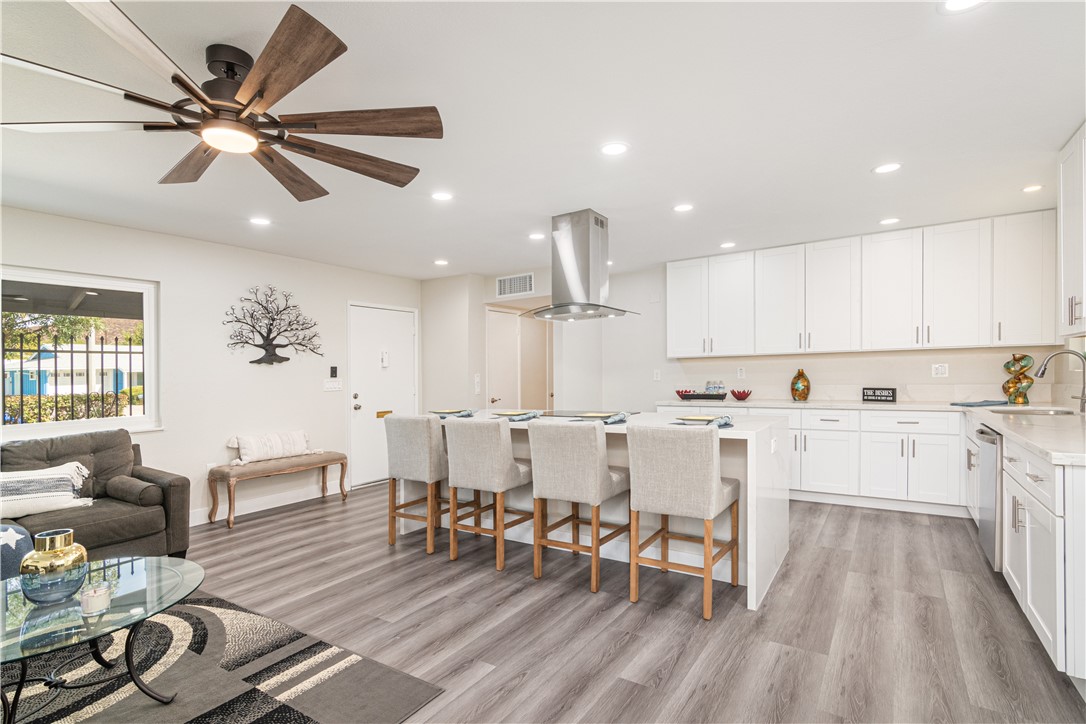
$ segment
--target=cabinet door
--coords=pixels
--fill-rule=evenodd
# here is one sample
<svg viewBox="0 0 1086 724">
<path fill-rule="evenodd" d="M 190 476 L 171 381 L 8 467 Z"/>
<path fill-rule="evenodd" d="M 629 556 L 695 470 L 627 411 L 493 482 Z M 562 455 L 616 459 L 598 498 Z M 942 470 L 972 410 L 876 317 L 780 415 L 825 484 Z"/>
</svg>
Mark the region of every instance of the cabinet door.
<svg viewBox="0 0 1086 724">
<path fill-rule="evenodd" d="M 991 345 L 992 223 L 990 218 L 924 228 L 923 233 L 923 281 L 924 316 L 923 346 L 928 347 L 957 347 Z"/>
<path fill-rule="evenodd" d="M 965 451 L 964 472 L 966 505 L 975 523 L 979 524 L 979 444 L 968 438 L 965 443 Z"/>
<path fill-rule="evenodd" d="M 756 313 L 755 352 L 760 353 L 792 353 L 804 350 L 804 244 L 785 247 L 755 251 L 755 275 Z"/>
<path fill-rule="evenodd" d="M 920 228 L 863 236 L 861 245 L 862 257 L 862 349 L 903 349 L 920 347 L 923 305 L 923 232 Z"/>
<path fill-rule="evenodd" d="M 1061 151 L 1058 158 L 1059 187 L 1058 220 L 1058 237 L 1059 295 L 1057 305 L 1058 333 L 1063 336 L 1083 334 L 1086 330 L 1086 311 L 1083 306 L 1086 299 L 1086 259 L 1083 254 L 1086 243 L 1086 230 L 1084 200 L 1084 168 L 1086 164 L 1086 126 L 1079 129 L 1069 142 Z"/>
<path fill-rule="evenodd" d="M 754 252 L 746 252 L 712 257 L 708 261 L 708 353 L 712 355 L 746 355 L 754 353 Z"/>
<path fill-rule="evenodd" d="M 908 500 L 956 505 L 960 502 L 960 478 L 958 460 L 960 456 L 960 442 L 958 436 L 926 435 L 910 435 L 908 439 Z"/>
<path fill-rule="evenodd" d="M 861 433 L 860 457 L 861 461 L 860 476 L 860 494 L 865 496 L 896 499 L 908 499 L 908 465 L 907 450 L 908 436 L 890 433 L 866 433 Z"/>
<path fill-rule="evenodd" d="M 802 471 L 801 486 L 803 490 L 809 491 L 855 495 L 859 493 L 859 433 L 842 431 L 819 430 L 801 432 Z"/>
<path fill-rule="evenodd" d="M 707 353 L 708 321 L 708 258 L 697 259 L 668 263 L 667 268 L 667 307 L 666 311 L 667 327 L 667 354 L 668 358 L 702 356 Z"/>
<path fill-rule="evenodd" d="M 1026 559 L 1024 595 L 1022 602 L 1023 610 L 1049 655 L 1060 671 L 1064 668 L 1065 635 L 1064 630 L 1065 601 L 1064 596 L 1064 520 L 1054 515 L 1029 493 L 1022 490 L 1023 507 L 1019 514 L 1019 532 L 1025 536 Z"/>
<path fill-rule="evenodd" d="M 1002 523 L 1003 575 L 1020 606 L 1023 606 L 1026 576 L 1026 538 L 1019 521 L 1019 515 L 1022 508 L 1021 500 L 1025 494 L 1009 474 L 1002 473 Z"/>
<path fill-rule="evenodd" d="M 997 217 L 993 222 L 993 341 L 995 345 L 1054 344 L 1057 305 L 1055 288 L 1056 270 L 1056 216 L 1053 210 Z"/>
<path fill-rule="evenodd" d="M 802 490 L 802 453 L 800 448 L 802 432 L 793 428 L 790 432 L 792 450 L 791 457 L 791 478 L 790 489 L 797 490 Z"/>
<path fill-rule="evenodd" d="M 807 244 L 805 252 L 805 349 L 812 352 L 851 351 L 860 349 L 861 246 L 859 236 L 845 239 Z"/>
</svg>

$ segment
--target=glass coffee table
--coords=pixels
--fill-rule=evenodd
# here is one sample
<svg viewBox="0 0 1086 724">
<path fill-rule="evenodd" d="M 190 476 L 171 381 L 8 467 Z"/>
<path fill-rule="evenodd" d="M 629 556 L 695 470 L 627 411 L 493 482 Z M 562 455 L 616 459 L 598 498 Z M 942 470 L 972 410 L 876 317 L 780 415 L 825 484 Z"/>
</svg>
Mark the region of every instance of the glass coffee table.
<svg viewBox="0 0 1086 724">
<path fill-rule="evenodd" d="M 6 691 L 1 690 L 4 724 L 12 724 L 16 719 L 20 697 L 27 682 L 41 682 L 56 694 L 25 716 L 30 716 L 49 704 L 61 690 L 90 687 L 128 676 L 139 690 L 156 701 L 168 704 L 176 696 L 159 694 L 140 678 L 134 664 L 134 642 L 145 620 L 176 604 L 192 593 L 204 580 L 204 571 L 198 564 L 184 559 L 164 557 L 124 557 L 91 562 L 83 589 L 104 584 L 110 586 L 111 598 L 108 609 L 94 615 L 83 615 L 78 592 L 72 599 L 48 605 L 32 604 L 23 597 L 18 576 L 4 580 L 0 606 L 0 662 L 20 664 L 20 680 L 3 686 L 15 688 L 10 700 Z M 124 652 L 125 671 L 88 682 L 72 683 L 65 680 L 63 670 L 89 654 L 104 669 L 113 669 L 119 662 L 106 660 L 99 646 L 99 638 L 127 628 Z M 46 676 L 28 678 L 28 664 L 33 657 L 72 648 L 72 656 L 60 663 Z"/>
</svg>

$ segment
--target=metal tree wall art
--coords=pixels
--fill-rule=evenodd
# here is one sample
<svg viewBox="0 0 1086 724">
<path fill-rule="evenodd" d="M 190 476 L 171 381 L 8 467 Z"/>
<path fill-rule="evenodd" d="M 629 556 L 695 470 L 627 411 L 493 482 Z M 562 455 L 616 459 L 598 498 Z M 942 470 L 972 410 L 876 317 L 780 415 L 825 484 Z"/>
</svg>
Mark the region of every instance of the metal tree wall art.
<svg viewBox="0 0 1086 724">
<path fill-rule="evenodd" d="M 226 313 L 225 325 L 236 325 L 230 335 L 229 349 L 250 346 L 264 350 L 264 356 L 249 362 L 253 364 L 272 364 L 289 361 L 289 357 L 278 354 L 278 350 L 289 347 L 300 352 L 308 351 L 323 356 L 320 351 L 319 334 L 316 330 L 317 322 L 301 313 L 300 307 L 292 302 L 292 293 L 285 291 L 281 293 L 273 286 L 269 285 L 265 288 L 255 287 L 249 289 L 249 296 L 239 299 L 243 304 L 239 309 L 233 305 Z"/>
</svg>

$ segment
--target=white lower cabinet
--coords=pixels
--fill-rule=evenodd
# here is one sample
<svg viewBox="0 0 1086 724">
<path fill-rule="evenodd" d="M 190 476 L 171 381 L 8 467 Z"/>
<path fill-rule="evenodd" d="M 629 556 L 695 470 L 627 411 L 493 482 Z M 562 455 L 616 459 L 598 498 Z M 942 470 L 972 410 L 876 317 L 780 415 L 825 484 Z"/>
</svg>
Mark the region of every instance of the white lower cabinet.
<svg viewBox="0 0 1086 724">
<path fill-rule="evenodd" d="M 859 432 L 828 430 L 806 430 L 801 433 L 801 452 L 802 458 L 801 489 L 806 491 L 856 495 L 860 493 L 859 454 Z"/>
<path fill-rule="evenodd" d="M 937 435 L 911 435 L 864 431 L 861 435 L 861 461 L 860 494 L 866 496 L 945 504 L 958 504 L 960 481 L 957 463 L 959 441 L 957 437 Z"/>
<path fill-rule="evenodd" d="M 1047 509 L 1029 493 L 1009 474 L 1004 474 L 1003 546 L 1004 576 L 1041 642 L 1059 670 L 1063 670 L 1065 665 L 1064 520 Z"/>
<path fill-rule="evenodd" d="M 895 499 L 908 499 L 909 461 L 907 455 L 907 436 L 893 433 L 865 432 L 861 434 L 861 461 L 860 494 L 866 496 Z"/>
</svg>

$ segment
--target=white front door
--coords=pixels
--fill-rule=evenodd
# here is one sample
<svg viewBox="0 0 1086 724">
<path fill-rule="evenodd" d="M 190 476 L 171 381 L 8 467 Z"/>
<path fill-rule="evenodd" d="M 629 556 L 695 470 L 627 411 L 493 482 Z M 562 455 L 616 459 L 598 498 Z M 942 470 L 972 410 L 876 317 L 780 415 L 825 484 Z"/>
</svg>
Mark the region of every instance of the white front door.
<svg viewBox="0 0 1086 724">
<path fill-rule="evenodd" d="M 382 417 L 388 413 L 417 414 L 416 365 L 416 313 L 412 311 L 363 306 L 351 306 L 349 314 L 349 396 L 347 401 L 351 408 L 351 451 L 350 466 L 352 487 L 388 478 L 386 439 Z"/>
<path fill-rule="evenodd" d="M 520 372 L 519 321 L 517 314 L 488 309 L 486 313 L 486 351 L 487 357 L 486 390 L 488 406 L 492 408 L 517 409 L 520 405 Z"/>
</svg>

